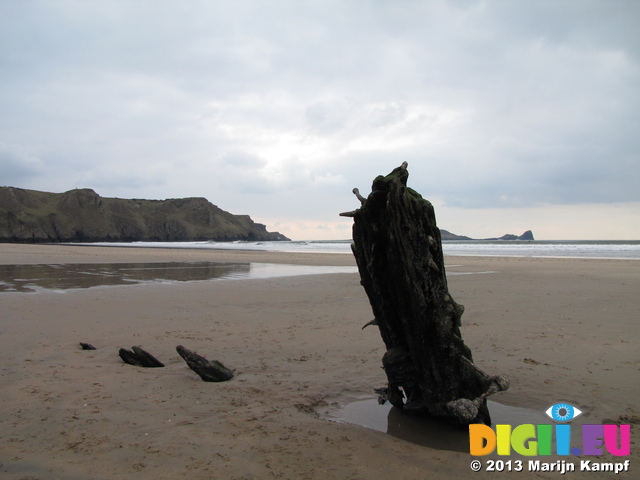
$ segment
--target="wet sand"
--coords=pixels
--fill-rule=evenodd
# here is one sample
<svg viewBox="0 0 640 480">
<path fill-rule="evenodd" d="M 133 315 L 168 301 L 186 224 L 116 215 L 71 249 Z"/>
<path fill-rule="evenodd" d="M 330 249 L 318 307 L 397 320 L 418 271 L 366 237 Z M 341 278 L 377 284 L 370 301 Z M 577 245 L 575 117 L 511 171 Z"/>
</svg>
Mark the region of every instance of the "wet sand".
<svg viewBox="0 0 640 480">
<path fill-rule="evenodd" d="M 339 406 L 372 395 L 372 388 L 386 384 L 380 361 L 385 348 L 375 328 L 360 329 L 372 316 L 357 274 L 342 273 L 245 280 L 213 280 L 146 285 L 132 285 L 31 293 L 0 293 L 0 385 L 0 479 L 46 479 L 305 478 L 396 479 L 495 478 L 496 474 L 470 472 L 470 454 L 444 445 L 424 445 L 376 430 L 327 420 L 318 413 L 339 411 Z M 640 387 L 639 315 L 640 261 L 619 260 L 448 257 L 447 270 L 451 295 L 466 308 L 461 332 L 479 367 L 491 374 L 503 374 L 511 380 L 511 389 L 492 397 L 495 402 L 542 412 L 558 401 L 570 402 L 584 411 L 582 422 L 597 423 L 638 418 Z M 351 255 L 337 255 L 45 245 L 0 245 L 0 264 L 171 262 L 246 262 L 354 266 Z M 174 349 L 180 344 L 236 370 L 236 378 L 226 383 L 205 383 L 189 370 Z M 139 344 L 165 363 L 165 369 L 144 369 L 123 364 L 116 351 Z M 598 461 L 631 460 L 631 470 L 615 478 L 640 478 L 637 426 L 632 424 L 632 456 L 618 459 L 608 456 L 589 458 Z M 561 478 L 611 478 L 611 473 L 575 472 Z M 579 464 L 580 457 L 540 457 L 550 463 L 560 459 Z M 531 474 L 526 478 L 560 478 L 556 472 Z M 92 343 L 98 350 L 82 351 L 80 341 Z"/>
</svg>

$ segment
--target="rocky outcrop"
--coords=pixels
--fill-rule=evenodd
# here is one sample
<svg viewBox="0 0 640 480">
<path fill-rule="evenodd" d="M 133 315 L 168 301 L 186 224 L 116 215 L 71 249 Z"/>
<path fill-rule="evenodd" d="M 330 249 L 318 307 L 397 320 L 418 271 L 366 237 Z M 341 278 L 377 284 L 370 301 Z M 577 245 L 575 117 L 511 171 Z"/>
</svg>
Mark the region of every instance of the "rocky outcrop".
<svg viewBox="0 0 640 480">
<path fill-rule="evenodd" d="M 531 230 L 527 230 L 521 235 L 516 239 L 521 240 L 532 241 L 535 239 Z"/>
<path fill-rule="evenodd" d="M 0 187 L 0 242 L 85 242 L 108 241 L 118 242 L 143 241 L 233 241 L 290 240 L 279 232 L 268 232 L 265 226 L 255 222 L 247 215 L 234 215 L 217 207 L 204 198 L 188 198 L 161 200 L 103 198 L 91 189 L 77 189 L 58 194 L 10 187 Z"/>
<path fill-rule="evenodd" d="M 526 230 L 523 234 L 519 236 L 512 234 L 506 234 L 501 237 L 497 238 L 485 239 L 488 240 L 506 240 L 510 241 L 517 240 L 532 241 L 535 239 L 531 230 Z"/>
<path fill-rule="evenodd" d="M 533 241 L 534 237 L 531 230 L 528 230 L 519 236 L 512 234 L 506 234 L 501 237 L 489 238 L 481 239 L 485 241 L 502 240 L 510 240 L 508 241 L 518 240 Z M 440 229 L 442 241 L 453 241 L 474 240 L 478 240 L 469 237 L 455 234 L 443 229 Z"/>
</svg>

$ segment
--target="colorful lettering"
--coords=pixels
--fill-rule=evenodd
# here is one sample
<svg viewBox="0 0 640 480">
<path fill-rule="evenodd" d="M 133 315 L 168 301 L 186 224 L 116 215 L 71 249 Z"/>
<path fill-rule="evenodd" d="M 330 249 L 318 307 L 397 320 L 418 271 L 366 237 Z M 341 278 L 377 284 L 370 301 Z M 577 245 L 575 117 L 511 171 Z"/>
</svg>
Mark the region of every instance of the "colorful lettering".
<svg viewBox="0 0 640 480">
<path fill-rule="evenodd" d="M 538 452 L 538 455 L 551 455 L 552 445 L 552 425 L 546 424 L 537 425 Z"/>
<path fill-rule="evenodd" d="M 511 447 L 511 425 L 496 425 L 497 452 L 498 455 L 510 455 Z"/>
<path fill-rule="evenodd" d="M 630 425 L 603 425 L 604 433 L 604 441 L 606 449 L 611 455 L 618 456 L 626 456 L 630 455 Z M 617 433 L 618 429 L 620 433 L 619 437 L 620 441 L 617 441 L 618 437 Z"/>
<path fill-rule="evenodd" d="M 493 452 L 496 446 L 496 436 L 493 430 L 489 426 L 482 424 L 469 424 L 470 454 L 474 456 L 483 456 L 488 455 Z"/>
<path fill-rule="evenodd" d="M 557 424 L 555 429 L 556 437 L 556 455 L 570 455 L 571 426 L 566 424 Z"/>
<path fill-rule="evenodd" d="M 535 456 L 538 452 L 538 443 L 536 440 L 536 426 L 531 424 L 524 424 L 518 426 L 513 430 L 511 438 L 511 443 L 514 450 L 517 453 L 524 456 Z"/>
<path fill-rule="evenodd" d="M 571 448 L 571 426 L 567 424 L 556 424 L 554 430 L 553 425 L 543 424 L 539 425 L 527 424 L 518 425 L 513 429 L 511 425 L 501 424 L 495 425 L 495 431 L 489 426 L 482 424 L 470 424 L 469 429 L 469 436 L 470 454 L 474 456 L 485 456 L 495 452 L 501 456 L 510 456 L 512 451 L 523 456 L 552 455 L 553 434 L 555 431 L 555 454 L 564 456 L 575 455 L 589 455 L 593 456 L 602 455 L 607 452 L 615 456 L 630 456 L 631 437 L 630 432 L 630 425 L 582 425 L 582 449 L 578 447 Z"/>
</svg>

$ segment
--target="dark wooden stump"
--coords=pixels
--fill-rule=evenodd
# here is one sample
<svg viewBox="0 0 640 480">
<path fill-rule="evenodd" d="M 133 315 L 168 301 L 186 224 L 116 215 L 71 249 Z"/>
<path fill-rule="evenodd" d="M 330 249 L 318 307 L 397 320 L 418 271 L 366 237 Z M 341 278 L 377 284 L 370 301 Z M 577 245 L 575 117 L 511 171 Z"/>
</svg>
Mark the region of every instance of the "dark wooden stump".
<svg viewBox="0 0 640 480">
<path fill-rule="evenodd" d="M 157 368 L 164 367 L 164 364 L 152 355 L 144 350 L 140 347 L 134 346 L 131 351 L 123 348 L 119 349 L 119 356 L 125 363 L 148 368 Z"/>
<path fill-rule="evenodd" d="M 194 372 L 198 374 L 203 381 L 212 382 L 218 382 L 227 381 L 233 378 L 234 374 L 233 371 L 225 367 L 221 362 L 215 361 L 210 361 L 203 357 L 180 345 L 177 345 L 176 349 L 179 355 L 184 359 L 187 364 Z"/>
<path fill-rule="evenodd" d="M 491 423 L 485 397 L 508 388 L 508 382 L 503 376 L 488 376 L 474 365 L 471 352 L 462 339 L 459 326 L 464 308 L 453 299 L 448 290 L 440 233 L 436 225 L 435 213 L 431 204 L 415 191 L 407 187 L 408 171 L 406 162 L 385 177 L 379 176 L 373 181 L 372 192 L 366 199 L 353 189 L 362 205 L 359 209 L 340 215 L 354 217 L 352 249 L 358 266 L 362 284 L 369 298 L 375 318 L 370 324 L 377 324 L 387 349 L 382 361 L 388 380 L 387 398 L 395 406 L 410 414 L 439 417 L 457 425 L 465 426 L 471 423 Z"/>
</svg>

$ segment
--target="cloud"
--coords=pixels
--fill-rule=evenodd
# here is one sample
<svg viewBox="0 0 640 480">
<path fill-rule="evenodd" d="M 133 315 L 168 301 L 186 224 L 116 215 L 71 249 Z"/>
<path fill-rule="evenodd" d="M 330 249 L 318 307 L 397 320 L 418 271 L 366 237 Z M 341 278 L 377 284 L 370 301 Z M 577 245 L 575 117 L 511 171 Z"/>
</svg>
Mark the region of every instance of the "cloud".
<svg viewBox="0 0 640 480">
<path fill-rule="evenodd" d="M 78 186 L 98 187 L 104 195 L 150 197 L 204 196 L 229 210 L 292 222 L 331 222 L 335 213 L 350 209 L 352 186 L 366 190 L 373 178 L 408 160 L 413 188 L 448 207 L 476 212 L 480 209 L 538 208 L 544 205 L 629 204 L 640 201 L 640 147 L 638 113 L 640 109 L 640 35 L 636 26 L 640 5 L 623 1 L 548 2 L 475 0 L 312 2 L 242 0 L 237 2 L 110 1 L 89 3 L 64 1 L 6 2 L 0 25 L 0 145 L 12 146 L 0 155 L 3 181 L 30 188 L 61 191 Z"/>
<path fill-rule="evenodd" d="M 18 146 L 0 143 L 0 176 L 14 185 L 6 184 L 4 186 L 21 186 L 22 183 L 28 183 L 30 179 L 41 174 L 44 170 L 42 161 L 25 150 Z"/>
</svg>

